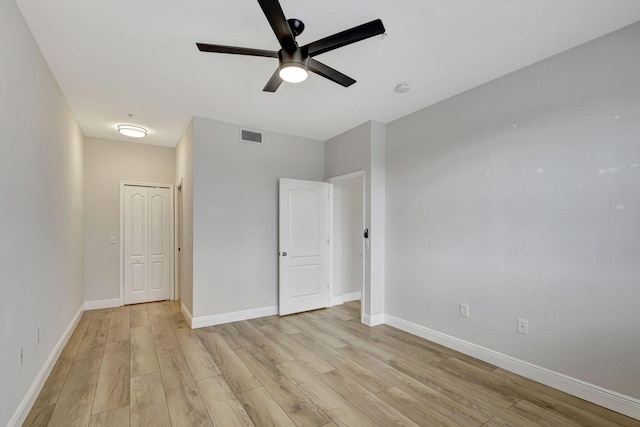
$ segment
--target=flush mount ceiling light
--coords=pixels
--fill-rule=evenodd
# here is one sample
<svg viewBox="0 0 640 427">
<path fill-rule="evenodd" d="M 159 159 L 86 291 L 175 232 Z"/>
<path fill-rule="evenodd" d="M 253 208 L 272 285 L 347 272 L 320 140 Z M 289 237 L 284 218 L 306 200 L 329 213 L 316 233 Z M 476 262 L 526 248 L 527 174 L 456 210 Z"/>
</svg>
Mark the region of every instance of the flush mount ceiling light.
<svg viewBox="0 0 640 427">
<path fill-rule="evenodd" d="M 121 124 L 117 126 L 118 132 L 126 136 L 137 138 L 141 138 L 146 136 L 148 131 L 140 126 Z"/>
</svg>

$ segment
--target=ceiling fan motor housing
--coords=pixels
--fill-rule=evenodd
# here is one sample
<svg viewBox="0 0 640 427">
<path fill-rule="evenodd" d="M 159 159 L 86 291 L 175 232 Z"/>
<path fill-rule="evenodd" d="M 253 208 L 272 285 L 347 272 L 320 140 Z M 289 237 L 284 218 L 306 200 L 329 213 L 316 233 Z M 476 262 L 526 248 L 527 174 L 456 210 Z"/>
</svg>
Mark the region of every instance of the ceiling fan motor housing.
<svg viewBox="0 0 640 427">
<path fill-rule="evenodd" d="M 278 53 L 280 64 L 280 68 L 287 66 L 296 65 L 306 70 L 308 69 L 309 55 L 304 53 L 303 49 L 297 49 L 292 52 L 288 52 L 282 48 Z"/>
</svg>

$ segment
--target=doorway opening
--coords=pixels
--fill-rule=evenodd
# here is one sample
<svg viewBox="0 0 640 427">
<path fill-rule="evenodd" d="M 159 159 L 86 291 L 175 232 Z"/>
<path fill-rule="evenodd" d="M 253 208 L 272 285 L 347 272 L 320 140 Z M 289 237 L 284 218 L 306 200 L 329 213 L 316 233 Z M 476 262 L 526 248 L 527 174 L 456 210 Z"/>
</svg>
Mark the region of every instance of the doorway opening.
<svg viewBox="0 0 640 427">
<path fill-rule="evenodd" d="M 332 281 L 333 285 L 331 297 L 332 305 L 352 301 L 360 300 L 361 321 L 365 320 L 363 312 L 365 293 L 366 241 L 364 237 L 365 227 L 365 171 L 357 172 L 330 178 L 325 181 L 333 184 L 332 235 L 333 244 L 332 267 Z"/>
</svg>

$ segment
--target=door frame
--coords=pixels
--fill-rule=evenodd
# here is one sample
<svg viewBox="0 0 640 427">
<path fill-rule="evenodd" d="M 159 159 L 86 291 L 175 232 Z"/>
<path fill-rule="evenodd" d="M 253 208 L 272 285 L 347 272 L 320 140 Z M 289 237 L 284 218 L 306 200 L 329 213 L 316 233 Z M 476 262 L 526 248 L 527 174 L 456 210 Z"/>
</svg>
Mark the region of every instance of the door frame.
<svg viewBox="0 0 640 427">
<path fill-rule="evenodd" d="M 358 171 L 325 179 L 325 181 L 334 184 L 338 182 L 362 177 L 362 233 L 366 227 L 366 170 Z M 333 185 L 331 189 L 330 208 L 330 237 L 331 241 L 330 252 L 330 298 L 332 301 L 333 290 L 334 250 L 334 226 L 333 222 L 334 212 Z M 362 262 L 361 260 L 362 268 L 361 301 L 361 310 L 360 317 L 361 323 L 364 323 L 364 306 L 366 287 L 366 271 L 367 267 L 366 263 L 367 249 L 365 239 L 362 237 Z"/>
<path fill-rule="evenodd" d="M 183 260 L 184 246 L 184 229 L 183 225 L 184 217 L 184 203 L 183 182 L 183 178 L 180 178 L 179 182 L 176 184 L 174 193 L 175 199 L 174 205 L 175 209 L 174 224 L 174 247 L 173 247 L 175 271 L 174 278 L 174 289 L 172 295 L 172 300 L 180 300 L 182 292 L 182 272 L 184 268 L 182 260 Z M 180 247 L 182 251 L 178 252 L 178 247 Z"/>
<path fill-rule="evenodd" d="M 124 307 L 124 190 L 125 186 L 147 187 L 154 188 L 168 188 L 170 192 L 169 200 L 170 204 L 169 210 L 170 214 L 170 224 L 172 228 L 169 233 L 171 237 L 170 248 L 169 250 L 171 255 L 170 266 L 170 280 L 171 300 L 175 300 L 175 286 L 176 282 L 175 277 L 175 222 L 174 199 L 175 189 L 173 184 L 143 182 L 135 181 L 121 181 L 119 186 L 120 194 L 119 198 L 120 202 L 119 259 L 119 278 L 120 286 L 119 305 Z"/>
</svg>

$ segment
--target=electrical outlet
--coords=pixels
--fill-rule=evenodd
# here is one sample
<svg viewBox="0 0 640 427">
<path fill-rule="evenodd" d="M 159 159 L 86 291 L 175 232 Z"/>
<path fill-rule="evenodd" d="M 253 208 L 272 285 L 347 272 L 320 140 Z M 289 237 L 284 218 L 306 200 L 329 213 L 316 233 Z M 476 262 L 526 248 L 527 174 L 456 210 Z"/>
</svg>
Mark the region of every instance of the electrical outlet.
<svg viewBox="0 0 640 427">
<path fill-rule="evenodd" d="M 23 347 L 20 347 L 19 350 L 19 366 L 21 367 L 23 364 Z"/>
<path fill-rule="evenodd" d="M 463 317 L 469 317 L 469 305 L 467 304 L 460 304 L 460 316 Z"/>
<path fill-rule="evenodd" d="M 238 292 L 239 294 L 243 294 L 244 292 L 244 287 L 243 285 L 239 283 L 237 287 L 238 288 Z"/>
<path fill-rule="evenodd" d="M 518 318 L 517 323 L 517 332 L 521 334 L 528 335 L 528 322 L 527 320 Z"/>
<path fill-rule="evenodd" d="M 39 344 L 40 340 L 40 329 L 38 329 L 40 328 L 36 329 L 36 344 Z"/>
</svg>

